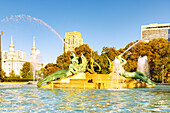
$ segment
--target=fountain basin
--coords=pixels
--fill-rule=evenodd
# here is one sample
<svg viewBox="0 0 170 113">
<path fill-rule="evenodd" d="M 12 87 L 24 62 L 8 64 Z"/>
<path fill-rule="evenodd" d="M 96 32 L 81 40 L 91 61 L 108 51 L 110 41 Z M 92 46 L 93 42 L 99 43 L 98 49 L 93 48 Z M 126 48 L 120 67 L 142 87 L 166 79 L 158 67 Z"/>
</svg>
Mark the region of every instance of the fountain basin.
<svg viewBox="0 0 170 113">
<path fill-rule="evenodd" d="M 138 81 L 134 79 L 126 78 L 122 76 L 119 75 L 118 78 L 119 76 L 118 85 L 117 82 L 117 77 L 116 75 L 113 79 L 113 74 L 117 74 L 115 73 L 105 74 L 100 74 L 94 73 L 96 74 L 84 73 L 80 73 L 73 76 L 67 78 L 63 78 L 56 81 L 52 81 L 48 83 L 46 84 L 48 85 L 41 86 L 38 88 L 47 88 L 51 89 L 56 88 L 68 88 L 85 89 L 121 89 L 138 88 L 153 88 L 153 86 L 149 85 L 144 82 Z"/>
</svg>

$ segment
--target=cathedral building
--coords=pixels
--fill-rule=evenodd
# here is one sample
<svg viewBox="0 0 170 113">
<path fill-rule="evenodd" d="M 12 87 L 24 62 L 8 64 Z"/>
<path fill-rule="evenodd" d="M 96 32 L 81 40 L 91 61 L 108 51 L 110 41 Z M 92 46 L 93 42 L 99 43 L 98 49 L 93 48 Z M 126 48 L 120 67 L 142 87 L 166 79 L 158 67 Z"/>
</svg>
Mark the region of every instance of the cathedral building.
<svg viewBox="0 0 170 113">
<path fill-rule="evenodd" d="M 7 77 L 9 77 L 11 72 L 12 72 L 13 69 L 15 73 L 15 75 L 20 75 L 20 69 L 22 69 L 24 63 L 27 62 L 26 57 L 26 52 L 20 51 L 15 51 L 14 49 L 13 38 L 11 35 L 11 42 L 9 47 L 9 51 L 2 51 L 2 68 L 6 74 Z"/>
<path fill-rule="evenodd" d="M 65 43 L 63 43 L 63 52 L 67 52 L 69 50 L 70 51 L 74 51 L 75 48 L 81 46 L 79 45 L 83 45 L 83 38 L 81 37 L 81 33 L 77 31 L 73 31 L 75 32 L 66 32 L 65 35 L 65 40 L 64 38 Z"/>
<path fill-rule="evenodd" d="M 30 62 L 28 61 L 26 59 L 26 52 L 20 51 L 15 51 L 14 48 L 13 38 L 11 35 L 11 42 L 9 47 L 9 51 L 2 51 L 2 68 L 6 74 L 7 77 L 9 77 L 11 72 L 12 72 L 13 69 L 15 73 L 15 75 L 21 76 L 20 75 L 20 69 L 24 68 L 23 67 L 23 65 L 25 62 Z M 33 44 L 32 51 L 30 59 L 30 61 L 31 65 L 33 62 L 35 67 L 36 64 L 36 70 L 40 70 L 41 69 L 43 65 L 42 64 L 38 62 L 38 55 L 40 52 L 39 50 L 38 52 L 35 46 L 35 40 L 33 40 Z M 36 60 L 33 59 L 35 58 Z"/>
</svg>

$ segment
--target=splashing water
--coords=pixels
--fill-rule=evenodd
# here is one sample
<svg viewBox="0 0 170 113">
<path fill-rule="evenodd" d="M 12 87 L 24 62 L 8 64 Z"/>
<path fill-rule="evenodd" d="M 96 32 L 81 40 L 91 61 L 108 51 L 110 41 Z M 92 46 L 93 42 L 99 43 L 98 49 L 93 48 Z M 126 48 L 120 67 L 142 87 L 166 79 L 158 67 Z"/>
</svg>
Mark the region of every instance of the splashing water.
<svg viewBox="0 0 170 113">
<path fill-rule="evenodd" d="M 26 20 L 32 22 L 34 21 L 42 25 L 43 25 L 49 29 L 60 38 L 63 43 L 65 43 L 65 44 L 68 48 L 70 51 L 70 49 L 63 39 L 53 28 L 42 20 L 34 17 L 29 16 L 31 15 L 27 15 L 21 14 L 23 15 L 12 15 L 9 17 L 6 16 L 6 17 L 1 20 L 2 24 L 4 22 L 15 21 L 16 22 L 22 20 Z"/>
<path fill-rule="evenodd" d="M 137 68 L 138 73 L 139 72 L 143 72 L 144 73 L 150 78 L 151 78 L 150 71 L 150 67 L 148 63 L 148 59 L 147 56 L 143 56 L 142 58 L 141 55 L 138 59 Z"/>
<path fill-rule="evenodd" d="M 118 90 L 119 86 L 119 74 L 122 74 L 122 67 L 120 63 L 120 60 L 116 58 L 115 59 L 113 65 L 113 73 L 112 82 L 114 78 L 115 80 L 117 77 L 117 82 L 116 85 L 118 86 L 116 86 Z M 115 72 L 116 74 L 117 75 L 114 74 Z"/>
</svg>

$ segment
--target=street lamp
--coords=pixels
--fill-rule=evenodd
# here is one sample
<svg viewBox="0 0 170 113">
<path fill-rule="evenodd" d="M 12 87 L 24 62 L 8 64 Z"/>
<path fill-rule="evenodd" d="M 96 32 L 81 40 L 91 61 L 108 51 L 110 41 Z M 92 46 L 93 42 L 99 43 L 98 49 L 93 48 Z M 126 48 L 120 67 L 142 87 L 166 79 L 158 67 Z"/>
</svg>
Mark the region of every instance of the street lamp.
<svg viewBox="0 0 170 113">
<path fill-rule="evenodd" d="M 162 65 L 162 85 L 164 82 L 164 65 Z"/>
<path fill-rule="evenodd" d="M 2 80 L 2 63 L 1 50 L 1 36 L 3 33 L 3 31 L 1 31 L 0 38 L 0 83 Z"/>
</svg>

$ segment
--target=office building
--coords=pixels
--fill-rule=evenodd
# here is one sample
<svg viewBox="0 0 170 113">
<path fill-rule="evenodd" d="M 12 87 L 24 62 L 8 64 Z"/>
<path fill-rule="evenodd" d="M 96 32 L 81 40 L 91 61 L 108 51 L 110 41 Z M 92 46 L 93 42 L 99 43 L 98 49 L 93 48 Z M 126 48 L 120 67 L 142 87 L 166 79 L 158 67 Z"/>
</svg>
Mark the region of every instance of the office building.
<svg viewBox="0 0 170 113">
<path fill-rule="evenodd" d="M 63 52 L 67 52 L 68 50 L 73 51 L 74 51 L 75 48 L 81 46 L 79 45 L 83 45 L 83 38 L 81 37 L 81 33 L 76 31 L 72 32 L 66 32 L 65 35 L 65 40 L 64 38 L 65 43 L 63 43 Z"/>
<path fill-rule="evenodd" d="M 159 24 L 155 23 L 156 24 L 142 25 L 141 28 L 141 39 L 146 42 L 150 42 L 148 41 L 155 38 L 163 38 L 169 41 L 170 41 L 170 23 L 163 24 Z"/>
</svg>

